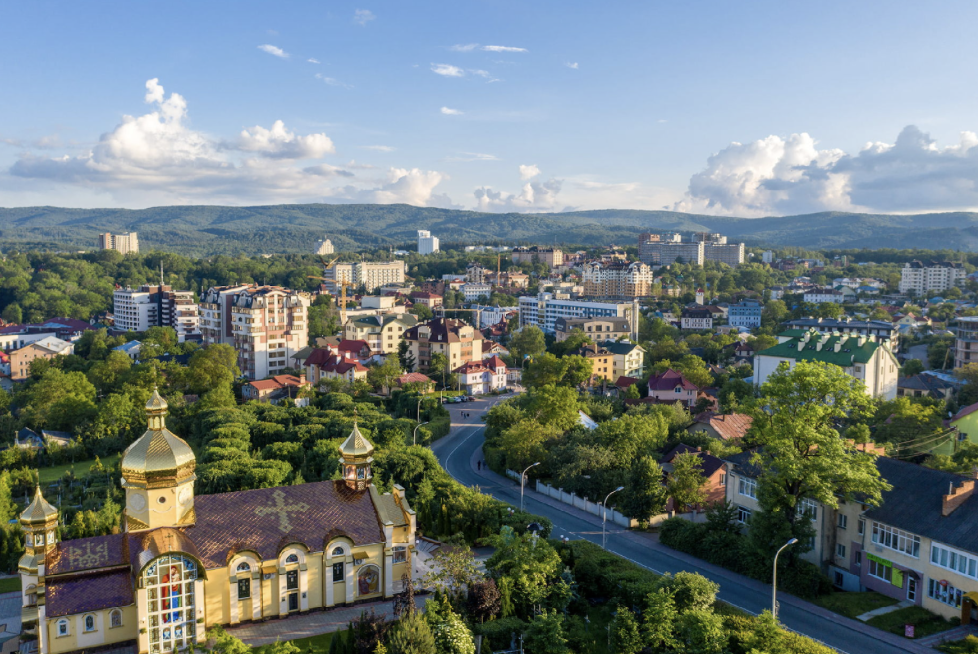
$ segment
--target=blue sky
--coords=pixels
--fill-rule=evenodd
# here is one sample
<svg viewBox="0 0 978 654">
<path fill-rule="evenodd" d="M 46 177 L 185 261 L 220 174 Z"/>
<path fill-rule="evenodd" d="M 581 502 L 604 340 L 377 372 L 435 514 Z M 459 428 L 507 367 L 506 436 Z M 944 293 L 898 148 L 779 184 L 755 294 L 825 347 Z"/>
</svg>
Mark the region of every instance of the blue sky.
<svg viewBox="0 0 978 654">
<path fill-rule="evenodd" d="M 389 202 L 513 211 L 619 208 L 670 209 L 753 216 L 837 209 L 888 212 L 978 209 L 978 86 L 973 82 L 978 56 L 970 45 L 978 11 L 976 3 L 844 2 L 521 2 L 334 2 L 0 3 L 0 206 L 38 205 L 143 207 L 164 204 L 253 204 L 291 202 Z"/>
</svg>

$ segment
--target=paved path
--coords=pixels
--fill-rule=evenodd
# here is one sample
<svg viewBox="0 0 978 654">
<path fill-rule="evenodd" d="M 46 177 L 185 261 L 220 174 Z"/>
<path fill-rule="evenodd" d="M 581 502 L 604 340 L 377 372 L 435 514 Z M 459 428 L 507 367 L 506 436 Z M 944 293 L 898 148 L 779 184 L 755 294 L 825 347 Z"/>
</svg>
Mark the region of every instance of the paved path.
<svg viewBox="0 0 978 654">
<path fill-rule="evenodd" d="M 856 619 L 863 622 L 867 622 L 874 617 L 887 614 L 908 607 L 914 606 L 914 602 L 907 599 L 896 604 L 878 608 L 857 616 Z"/>
<path fill-rule="evenodd" d="M 719 583 L 721 587 L 719 599 L 754 614 L 770 607 L 772 587 L 661 545 L 650 534 L 628 531 L 608 523 L 608 550 L 658 573 L 688 571 L 699 573 Z M 918 654 L 935 654 L 931 648 L 845 617 L 790 595 L 779 593 L 779 620 L 784 626 L 823 643 L 845 654 L 887 654 L 907 652 Z M 494 399 L 450 407 L 453 423 L 452 433 L 432 445 L 432 449 L 444 468 L 457 480 L 516 506 L 521 502 L 519 484 L 485 469 L 476 470 L 476 462 L 481 460 L 484 431 L 480 416 L 499 399 Z M 553 536 L 601 542 L 601 522 L 599 518 L 530 490 L 528 485 L 524 498 L 526 510 L 548 517 L 554 524 Z M 461 420 L 458 407 L 464 407 L 474 415 L 467 420 Z"/>
</svg>

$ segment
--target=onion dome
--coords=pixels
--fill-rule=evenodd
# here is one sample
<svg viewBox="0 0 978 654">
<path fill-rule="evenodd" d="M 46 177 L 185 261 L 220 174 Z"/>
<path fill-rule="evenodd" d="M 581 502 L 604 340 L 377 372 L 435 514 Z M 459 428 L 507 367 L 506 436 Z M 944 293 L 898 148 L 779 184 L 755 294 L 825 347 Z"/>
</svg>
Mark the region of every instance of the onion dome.
<svg viewBox="0 0 978 654">
<path fill-rule="evenodd" d="M 168 405 L 156 389 L 145 406 L 148 422 L 148 429 L 142 436 L 125 450 L 121 463 L 122 475 L 126 485 L 131 487 L 160 488 L 173 486 L 194 477 L 195 463 L 195 455 L 188 444 L 166 428 L 165 421 Z"/>
<path fill-rule="evenodd" d="M 43 525 L 52 521 L 56 521 L 58 517 L 58 510 L 52 505 L 44 499 L 39 485 L 37 485 L 33 499 L 24 511 L 20 514 L 20 522 L 24 525 Z"/>
<path fill-rule="evenodd" d="M 340 447 L 339 450 L 344 460 L 348 462 L 365 462 L 369 460 L 374 452 L 374 448 L 370 442 L 363 436 L 355 422 L 351 433 Z"/>
</svg>

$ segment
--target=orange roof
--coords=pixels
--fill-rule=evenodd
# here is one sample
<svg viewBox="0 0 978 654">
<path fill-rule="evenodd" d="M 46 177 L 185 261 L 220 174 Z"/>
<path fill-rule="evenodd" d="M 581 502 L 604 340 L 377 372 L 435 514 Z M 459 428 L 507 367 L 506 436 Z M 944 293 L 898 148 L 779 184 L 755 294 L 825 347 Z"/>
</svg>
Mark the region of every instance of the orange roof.
<svg viewBox="0 0 978 654">
<path fill-rule="evenodd" d="M 699 414 L 694 418 L 695 422 L 705 424 L 711 427 L 724 440 L 743 438 L 750 427 L 752 423 L 752 419 L 749 415 L 735 413 L 727 415 L 719 415 L 711 411 L 707 411 Z"/>
<path fill-rule="evenodd" d="M 291 386 L 299 387 L 309 385 L 309 382 L 292 375 L 277 375 L 267 379 L 250 382 L 249 385 L 259 391 L 274 390 Z"/>
</svg>

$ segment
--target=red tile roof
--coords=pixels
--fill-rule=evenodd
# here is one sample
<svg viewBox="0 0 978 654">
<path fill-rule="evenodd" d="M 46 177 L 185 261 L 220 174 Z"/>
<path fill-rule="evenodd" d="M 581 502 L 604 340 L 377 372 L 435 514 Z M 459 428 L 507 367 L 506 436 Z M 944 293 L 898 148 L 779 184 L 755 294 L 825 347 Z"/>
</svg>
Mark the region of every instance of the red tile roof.
<svg viewBox="0 0 978 654">
<path fill-rule="evenodd" d="M 649 378 L 648 386 L 650 391 L 663 391 L 672 390 L 678 386 L 685 390 L 698 390 L 698 387 L 690 382 L 680 373 L 672 369 L 669 369 L 659 375 L 655 375 Z"/>
<path fill-rule="evenodd" d="M 614 385 L 619 388 L 626 388 L 638 383 L 639 379 L 626 376 L 620 376 L 616 381 Z"/>
<path fill-rule="evenodd" d="M 344 339 L 339 342 L 337 349 L 342 352 L 347 352 L 358 353 L 364 350 L 365 347 L 368 352 L 370 349 L 368 343 L 363 340 L 356 340 Z"/>
<path fill-rule="evenodd" d="M 248 385 L 259 391 L 275 390 L 289 386 L 296 387 L 306 386 L 310 383 L 293 375 L 277 375 L 272 378 L 250 382 Z"/>
<path fill-rule="evenodd" d="M 409 383 L 433 383 L 431 379 L 422 373 L 414 372 L 407 373 L 397 378 L 396 383 L 402 385 Z"/>
<path fill-rule="evenodd" d="M 749 415 L 735 413 L 726 415 L 719 415 L 711 411 L 707 411 L 698 415 L 694 418 L 695 422 L 704 424 L 710 427 L 724 440 L 743 438 L 749 429 L 752 423 L 752 419 Z"/>
<path fill-rule="evenodd" d="M 133 604 L 134 600 L 132 575 L 128 569 L 119 569 L 110 571 L 101 571 L 84 573 L 61 578 L 55 577 L 46 577 L 46 612 L 48 617 L 57 617 L 82 613 L 116 607 L 123 607 Z"/>
<path fill-rule="evenodd" d="M 506 364 L 500 359 L 498 355 L 493 355 L 493 356 L 483 360 L 483 363 L 489 368 L 494 370 L 500 368 L 506 368 Z"/>
</svg>

